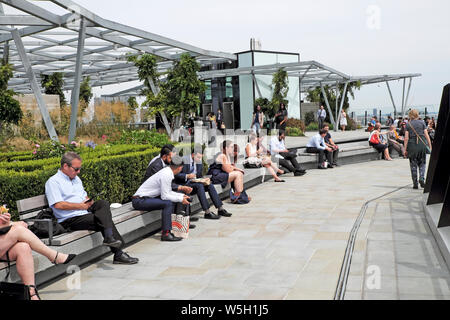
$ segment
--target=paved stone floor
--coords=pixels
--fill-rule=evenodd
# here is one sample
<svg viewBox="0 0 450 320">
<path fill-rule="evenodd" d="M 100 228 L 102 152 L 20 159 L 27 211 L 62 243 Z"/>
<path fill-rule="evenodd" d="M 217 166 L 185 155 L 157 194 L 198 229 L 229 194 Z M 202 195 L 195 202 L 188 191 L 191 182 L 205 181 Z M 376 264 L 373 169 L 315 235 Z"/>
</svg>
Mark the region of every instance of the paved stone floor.
<svg viewBox="0 0 450 320">
<path fill-rule="evenodd" d="M 333 299 L 349 234 L 365 201 L 411 183 L 408 160 L 398 159 L 391 162 L 380 161 L 344 166 L 329 170 L 311 170 L 303 177 L 286 176 L 287 183 L 268 182 L 250 189 L 248 193 L 254 200 L 249 204 L 243 206 L 224 204 L 234 216 L 216 221 L 199 219 L 196 229 L 191 230 L 190 238 L 177 243 L 159 242 L 160 233 L 129 246 L 126 250 L 133 256 L 139 257 L 140 263 L 132 266 L 112 265 L 112 255 L 90 265 L 79 272 L 53 283 L 40 290 L 42 299 L 266 299 Z M 409 188 L 397 195 L 397 200 L 391 202 L 384 200 L 369 209 L 361 227 L 355 253 L 364 259 L 359 261 L 355 258 L 346 298 L 380 298 L 394 299 L 406 297 L 403 293 L 413 294 L 422 289 L 428 292 L 426 296 L 446 297 L 449 292 L 447 284 L 448 273 L 441 265 L 442 261 L 425 226 L 420 227 L 419 222 L 425 223 L 419 208 L 420 193 Z M 366 265 L 379 265 L 382 271 L 381 290 L 363 291 L 364 269 Z M 397 268 L 392 269 L 392 263 L 398 263 Z"/>
</svg>

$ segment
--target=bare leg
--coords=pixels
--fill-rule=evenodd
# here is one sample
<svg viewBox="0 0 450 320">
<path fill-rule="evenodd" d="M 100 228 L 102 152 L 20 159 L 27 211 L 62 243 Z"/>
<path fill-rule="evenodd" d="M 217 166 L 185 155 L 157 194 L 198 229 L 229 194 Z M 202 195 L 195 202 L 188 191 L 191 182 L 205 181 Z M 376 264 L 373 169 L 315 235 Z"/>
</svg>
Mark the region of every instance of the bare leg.
<svg viewBox="0 0 450 320">
<path fill-rule="evenodd" d="M 232 171 L 234 172 L 229 173 L 229 177 L 228 182 L 234 182 L 235 191 L 235 195 L 237 196 L 241 195 L 240 194 L 243 190 L 243 175 L 242 173 L 237 171 Z"/>
<path fill-rule="evenodd" d="M 280 181 L 281 180 L 276 174 L 273 168 L 271 167 L 273 166 L 267 165 L 265 166 L 266 168 L 276 181 Z"/>
<path fill-rule="evenodd" d="M 28 229 L 22 226 L 18 225 L 14 225 L 8 233 L 6 234 L 4 239 L 8 241 L 13 243 L 20 242 L 25 242 L 30 246 L 32 250 L 46 257 L 51 261 L 54 261 L 57 253 L 56 251 L 48 247 L 33 233 Z M 67 254 L 59 253 L 56 263 L 61 263 L 65 262 L 68 256 Z"/>
<path fill-rule="evenodd" d="M 385 158 L 387 161 L 391 161 L 392 160 L 389 154 L 389 151 L 387 147 L 384 151 Z"/>
<path fill-rule="evenodd" d="M 35 285 L 34 268 L 34 263 L 30 246 L 26 243 L 22 242 L 19 242 L 9 249 L 9 257 L 12 261 L 16 261 L 16 268 L 17 272 L 22 280 L 23 284 L 28 285 Z M 30 295 L 33 295 L 35 292 L 35 288 L 30 288 Z M 33 300 L 39 300 L 37 296 L 34 296 L 30 298 Z"/>
</svg>

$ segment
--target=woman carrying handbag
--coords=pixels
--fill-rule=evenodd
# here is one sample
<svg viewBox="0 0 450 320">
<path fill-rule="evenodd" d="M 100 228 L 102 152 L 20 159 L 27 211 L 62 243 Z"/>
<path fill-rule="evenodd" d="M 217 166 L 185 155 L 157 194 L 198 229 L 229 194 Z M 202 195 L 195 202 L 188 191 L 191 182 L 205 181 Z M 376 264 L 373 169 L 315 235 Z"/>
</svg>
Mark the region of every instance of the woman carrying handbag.
<svg viewBox="0 0 450 320">
<path fill-rule="evenodd" d="M 431 142 L 425 122 L 419 119 L 419 115 L 418 111 L 413 109 L 409 113 L 409 118 L 410 120 L 406 126 L 404 143 L 405 153 L 405 157 L 408 156 L 410 163 L 411 175 L 413 182 L 413 188 L 418 190 L 418 182 L 423 189 L 425 186 L 426 156 L 427 153 L 431 153 Z M 417 170 L 419 170 L 419 182 L 418 179 Z"/>
</svg>

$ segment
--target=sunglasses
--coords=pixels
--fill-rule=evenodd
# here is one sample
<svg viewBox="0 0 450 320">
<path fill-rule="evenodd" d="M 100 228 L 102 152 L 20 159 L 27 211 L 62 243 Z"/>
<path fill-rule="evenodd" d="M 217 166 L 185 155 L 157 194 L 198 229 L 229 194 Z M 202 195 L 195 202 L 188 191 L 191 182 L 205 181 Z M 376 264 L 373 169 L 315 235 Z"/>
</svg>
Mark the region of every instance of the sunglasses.
<svg viewBox="0 0 450 320">
<path fill-rule="evenodd" d="M 75 172 L 79 172 L 81 169 L 81 167 L 76 168 L 71 165 L 67 165 L 72 168 L 73 168 Z"/>
</svg>

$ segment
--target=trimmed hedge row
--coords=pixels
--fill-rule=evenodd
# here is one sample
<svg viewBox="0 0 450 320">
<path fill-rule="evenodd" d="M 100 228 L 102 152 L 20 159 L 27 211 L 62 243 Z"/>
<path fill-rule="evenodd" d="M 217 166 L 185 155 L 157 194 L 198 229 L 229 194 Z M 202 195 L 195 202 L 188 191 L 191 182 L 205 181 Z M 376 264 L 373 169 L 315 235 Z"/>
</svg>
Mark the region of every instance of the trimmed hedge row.
<svg viewBox="0 0 450 320">
<path fill-rule="evenodd" d="M 160 148 L 153 148 L 145 151 L 135 152 L 119 155 L 90 158 L 85 158 L 83 162 L 83 168 L 79 175 L 83 182 L 84 187 L 88 194 L 94 194 L 102 191 L 106 192 L 103 198 L 111 202 L 125 203 L 131 201 L 131 197 L 136 191 L 141 183 L 147 167 L 150 160 L 159 153 Z M 0 169 L 0 203 L 8 206 L 14 220 L 18 220 L 16 201 L 40 195 L 45 193 L 45 184 L 48 179 L 57 172 L 59 165 L 59 161 L 45 167 L 41 170 L 37 170 L 29 172 L 22 172 Z"/>
<path fill-rule="evenodd" d="M 101 158 L 106 156 L 110 156 L 126 154 L 132 152 L 138 152 L 147 150 L 150 147 L 147 145 L 117 145 L 106 148 L 102 148 L 97 150 L 93 150 L 89 148 L 83 148 L 80 153 L 81 157 L 86 160 L 90 159 Z M 59 157 L 57 158 L 52 158 L 35 160 L 31 160 L 27 159 L 23 161 L 0 162 L 0 169 L 29 172 L 37 170 L 41 170 L 54 165 L 58 165 L 61 161 Z"/>
</svg>

